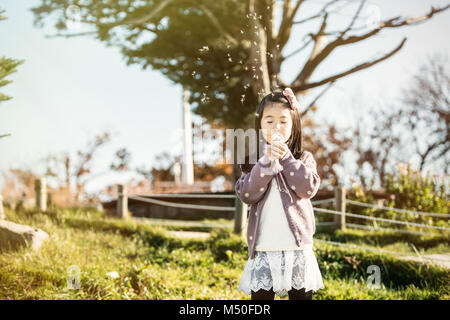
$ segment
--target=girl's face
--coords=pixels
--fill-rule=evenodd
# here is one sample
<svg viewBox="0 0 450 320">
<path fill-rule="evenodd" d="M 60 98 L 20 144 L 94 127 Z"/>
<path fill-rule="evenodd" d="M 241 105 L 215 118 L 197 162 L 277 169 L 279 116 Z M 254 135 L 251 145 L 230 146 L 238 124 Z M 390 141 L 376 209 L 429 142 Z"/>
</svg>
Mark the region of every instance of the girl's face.
<svg viewBox="0 0 450 320">
<path fill-rule="evenodd" d="M 293 124 L 289 108 L 274 105 L 264 108 L 263 114 L 261 118 L 261 127 L 263 136 L 265 140 L 269 143 L 271 143 L 271 137 L 274 133 L 278 132 L 283 138 L 283 142 L 285 142 L 290 138 Z"/>
</svg>

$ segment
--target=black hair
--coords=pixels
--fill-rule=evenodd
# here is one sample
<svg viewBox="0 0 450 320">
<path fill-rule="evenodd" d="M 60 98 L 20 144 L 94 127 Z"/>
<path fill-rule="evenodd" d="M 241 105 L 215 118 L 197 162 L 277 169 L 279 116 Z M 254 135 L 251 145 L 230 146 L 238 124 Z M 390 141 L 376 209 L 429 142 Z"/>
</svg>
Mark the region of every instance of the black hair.
<svg viewBox="0 0 450 320">
<path fill-rule="evenodd" d="M 292 129 L 291 134 L 286 143 L 295 159 L 300 159 L 303 153 L 302 144 L 302 126 L 300 109 L 292 110 L 289 101 L 281 91 L 275 91 L 266 95 L 259 103 L 256 110 L 254 120 L 254 127 L 259 142 L 263 142 L 265 140 L 262 134 L 261 127 L 261 121 L 265 108 L 277 105 L 284 107 L 289 108 L 292 120 Z M 251 171 L 254 164 L 250 164 L 249 161 L 250 157 L 246 155 L 244 164 L 240 165 L 242 171 L 246 173 Z M 260 143 L 256 143 L 256 148 L 257 160 L 262 156 L 260 149 Z"/>
</svg>

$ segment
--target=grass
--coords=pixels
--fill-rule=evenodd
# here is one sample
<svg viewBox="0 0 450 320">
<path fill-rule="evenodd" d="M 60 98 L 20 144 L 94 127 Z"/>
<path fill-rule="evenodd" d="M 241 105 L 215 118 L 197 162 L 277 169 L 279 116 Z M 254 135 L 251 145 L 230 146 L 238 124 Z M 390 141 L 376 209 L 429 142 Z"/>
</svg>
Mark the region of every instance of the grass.
<svg viewBox="0 0 450 320">
<path fill-rule="evenodd" d="M 45 213 L 24 210 L 16 212 L 6 209 L 7 219 L 14 222 L 34 226 L 47 232 L 50 236 L 39 250 L 22 249 L 17 252 L 0 252 L 0 299 L 218 299 L 250 299 L 246 294 L 236 290 L 248 256 L 246 242 L 226 229 L 214 229 L 209 240 L 182 239 L 171 237 L 165 232 L 171 227 L 162 227 L 105 217 L 103 211 L 74 208 L 65 210 L 53 208 Z M 315 299 L 449 299 L 449 270 L 416 262 L 399 260 L 391 255 L 369 253 L 355 249 L 343 248 L 317 243 L 315 251 L 324 280 L 325 288 L 314 294 Z M 318 233 L 317 237 L 337 241 L 346 241 L 369 245 L 396 246 L 401 251 L 402 238 L 394 239 L 380 235 L 374 236 L 358 231 Z M 381 289 L 370 289 L 367 285 L 367 268 L 370 264 L 379 266 L 381 273 Z M 424 250 L 448 249 L 448 242 L 444 239 L 435 240 L 423 239 L 416 241 L 416 245 Z M 80 289 L 67 289 L 70 265 L 79 267 Z M 117 278 L 107 276 L 111 271 L 118 274 Z"/>
</svg>

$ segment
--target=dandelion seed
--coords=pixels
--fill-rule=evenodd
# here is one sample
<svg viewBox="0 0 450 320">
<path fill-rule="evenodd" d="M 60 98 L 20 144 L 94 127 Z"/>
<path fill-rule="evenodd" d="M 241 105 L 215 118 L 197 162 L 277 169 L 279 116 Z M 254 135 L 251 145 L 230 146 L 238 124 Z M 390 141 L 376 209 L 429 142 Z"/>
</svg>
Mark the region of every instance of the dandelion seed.
<svg viewBox="0 0 450 320">
<path fill-rule="evenodd" d="M 211 100 L 210 99 L 206 94 L 207 93 L 202 93 L 201 102 L 203 103 L 207 103 Z"/>
</svg>

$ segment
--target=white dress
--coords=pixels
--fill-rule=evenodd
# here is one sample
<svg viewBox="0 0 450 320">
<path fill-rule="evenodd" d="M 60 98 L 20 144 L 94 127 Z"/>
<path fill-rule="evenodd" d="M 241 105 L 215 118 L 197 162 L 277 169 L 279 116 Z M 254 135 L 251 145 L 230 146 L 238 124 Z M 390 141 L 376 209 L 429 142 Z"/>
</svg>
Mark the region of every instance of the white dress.
<svg viewBox="0 0 450 320">
<path fill-rule="evenodd" d="M 258 238 L 255 249 L 256 250 L 254 259 L 248 259 L 239 284 L 238 291 L 242 291 L 247 294 L 251 294 L 251 291 L 257 291 L 261 289 L 270 290 L 270 287 L 280 297 L 285 297 L 292 288 L 299 289 L 305 288 L 305 291 L 313 290 L 314 292 L 324 287 L 321 274 L 313 248 L 312 244 L 298 246 L 290 229 L 288 223 L 282 204 L 281 197 L 274 177 L 272 181 L 271 189 L 262 211 L 261 215 Z"/>
</svg>

